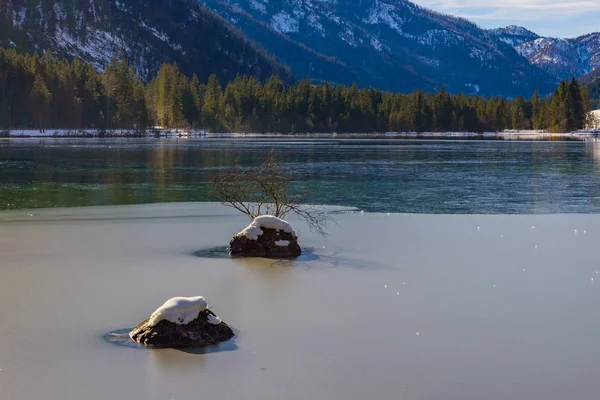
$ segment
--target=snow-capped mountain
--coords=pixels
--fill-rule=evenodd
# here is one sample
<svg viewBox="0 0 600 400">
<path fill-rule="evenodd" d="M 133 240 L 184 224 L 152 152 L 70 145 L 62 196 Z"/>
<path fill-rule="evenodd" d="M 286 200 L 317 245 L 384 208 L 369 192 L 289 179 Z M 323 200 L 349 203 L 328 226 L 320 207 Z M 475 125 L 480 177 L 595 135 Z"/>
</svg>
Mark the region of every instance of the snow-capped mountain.
<svg viewBox="0 0 600 400">
<path fill-rule="evenodd" d="M 406 92 L 416 89 L 435 91 L 444 86 L 453 93 L 513 96 L 520 94 L 529 96 L 538 85 L 542 93 L 553 91 L 559 79 L 584 76 L 600 66 L 600 34 L 592 34 L 573 39 L 544 38 L 522 27 L 514 26 L 485 31 L 467 20 L 430 11 L 406 0 L 39 0 L 0 0 L 0 45 L 16 48 L 20 51 L 42 51 L 48 49 L 56 56 L 79 57 L 102 69 L 112 57 L 124 54 L 144 79 L 152 76 L 163 62 L 176 62 L 187 75 L 195 73 L 202 79 L 215 72 L 225 81 L 240 73 L 264 78 L 277 73 L 287 82 L 310 77 L 316 82 L 325 81 Z"/>
<path fill-rule="evenodd" d="M 578 78 L 590 73 L 600 67 L 600 32 L 591 34 L 572 39 L 563 39 L 539 37 L 531 41 L 525 42 L 516 46 L 516 50 L 533 64 L 545 70 L 555 77 L 561 79 L 574 77 Z"/>
<path fill-rule="evenodd" d="M 504 42 L 514 47 L 522 44 L 528 42 L 538 39 L 539 35 L 523 27 L 512 25 L 502 28 L 494 29 L 489 32 L 494 35 Z"/>
<path fill-rule="evenodd" d="M 404 0 L 200 0 L 242 31 L 261 46 L 291 67 L 292 73 L 298 78 L 309 76 L 314 79 L 349 84 L 356 80 L 363 85 L 398 91 L 410 91 L 416 88 L 438 91 L 444 84 L 450 92 L 480 93 L 488 95 L 530 95 L 538 85 L 542 91 L 551 89 L 555 84 L 555 80 L 520 56 L 505 37 L 480 28 L 467 20 L 433 12 Z M 512 37 L 526 37 L 528 32 L 515 32 Z"/>
<path fill-rule="evenodd" d="M 193 0 L 89 0 L 67 1 L 39 0 L 0 0 L 0 46 L 15 47 L 20 51 L 36 51 L 50 50 L 53 55 L 60 57 L 76 57 L 89 62 L 99 69 L 103 69 L 110 61 L 113 56 L 125 55 L 143 79 L 153 76 L 163 62 L 176 62 L 183 71 L 189 75 L 195 73 L 204 80 L 212 73 L 218 73 L 223 80 L 233 78 L 238 74 L 249 74 L 264 78 L 277 73 L 285 80 L 291 81 L 289 70 L 263 51 L 257 48 L 218 16 Z"/>
</svg>

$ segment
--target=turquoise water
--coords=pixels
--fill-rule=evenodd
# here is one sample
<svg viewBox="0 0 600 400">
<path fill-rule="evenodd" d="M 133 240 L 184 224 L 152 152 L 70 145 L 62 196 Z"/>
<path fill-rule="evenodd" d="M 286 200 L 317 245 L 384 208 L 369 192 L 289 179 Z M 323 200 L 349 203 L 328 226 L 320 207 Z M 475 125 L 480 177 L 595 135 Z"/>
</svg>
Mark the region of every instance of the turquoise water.
<svg viewBox="0 0 600 400">
<path fill-rule="evenodd" d="M 299 181 L 310 188 L 312 203 L 350 206 L 374 212 L 478 214 L 600 213 L 600 144 L 579 142 L 469 141 L 396 140 L 392 139 L 220 138 L 216 139 L 29 139 L 0 141 L 0 209 L 126 204 L 191 201 L 211 201 L 207 181 L 218 172 L 228 169 L 237 162 L 247 166 L 257 166 L 272 147 L 282 164 L 295 170 Z"/>
</svg>

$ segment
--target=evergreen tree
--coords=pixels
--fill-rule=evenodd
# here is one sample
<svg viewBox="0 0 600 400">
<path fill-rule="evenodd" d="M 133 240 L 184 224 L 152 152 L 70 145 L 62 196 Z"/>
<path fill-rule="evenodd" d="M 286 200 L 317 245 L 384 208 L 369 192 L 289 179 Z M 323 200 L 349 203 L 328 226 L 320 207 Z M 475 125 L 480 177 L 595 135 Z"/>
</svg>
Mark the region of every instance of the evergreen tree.
<svg viewBox="0 0 600 400">
<path fill-rule="evenodd" d="M 39 132 L 44 132 L 44 128 L 49 125 L 49 120 L 50 103 L 52 99 L 52 95 L 47 88 L 45 83 L 41 76 L 36 76 L 29 96 L 30 98 L 30 107 L 31 113 L 34 117 L 35 127 L 41 131 Z"/>
<path fill-rule="evenodd" d="M 71 129 L 128 129 L 143 133 L 149 124 L 173 128 L 191 127 L 246 132 L 368 132 L 388 130 L 406 132 L 451 131 L 501 131 L 507 128 L 522 129 L 545 129 L 555 132 L 566 132 L 583 128 L 590 105 L 587 88 L 574 79 L 562 82 L 552 96 L 542 97 L 537 91 L 529 101 L 519 97 L 513 100 L 461 95 L 451 96 L 444 88 L 433 94 L 417 90 L 410 94 L 382 92 L 375 89 L 325 83 L 316 85 L 309 79 L 287 86 L 277 76 L 262 82 L 254 77 L 238 76 L 222 87 L 217 76 L 212 75 L 205 84 L 195 76 L 190 79 L 174 64 L 163 64 L 155 77 L 145 86 L 123 56 L 112 60 L 104 72 L 98 72 L 89 64 L 79 61 L 56 60 L 48 52 L 44 56 L 20 54 L 13 50 L 0 48 L 0 128 Z"/>
<path fill-rule="evenodd" d="M 536 89 L 533 96 L 531 101 L 532 105 L 532 125 L 533 129 L 540 129 L 540 120 L 541 108 L 539 92 L 539 88 L 536 88 Z"/>
<path fill-rule="evenodd" d="M 512 108 L 512 125 L 513 129 L 524 129 L 524 111 L 523 109 L 524 105 L 524 101 L 522 97 L 518 96 L 513 103 Z"/>
<path fill-rule="evenodd" d="M 209 78 L 206 88 L 206 91 L 202 108 L 202 118 L 208 127 L 219 129 L 221 127 L 220 120 L 220 115 L 222 99 L 222 89 L 217 77 L 213 73 Z"/>
</svg>

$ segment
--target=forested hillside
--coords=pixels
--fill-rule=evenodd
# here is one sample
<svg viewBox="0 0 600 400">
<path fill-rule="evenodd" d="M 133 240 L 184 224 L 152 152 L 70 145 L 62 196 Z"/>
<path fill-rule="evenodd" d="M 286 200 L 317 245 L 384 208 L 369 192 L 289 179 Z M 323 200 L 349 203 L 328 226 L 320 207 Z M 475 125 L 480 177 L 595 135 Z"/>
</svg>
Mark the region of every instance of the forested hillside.
<svg viewBox="0 0 600 400">
<path fill-rule="evenodd" d="M 145 85 L 126 61 L 113 59 L 104 72 L 97 72 L 92 65 L 76 60 L 70 61 L 53 59 L 48 53 L 43 57 L 19 54 L 14 50 L 0 50 L 0 126 L 4 132 L 14 128 L 53 129 L 96 129 L 105 134 L 116 128 L 144 131 L 147 127 L 156 125 L 173 128 L 203 128 L 214 131 L 257 132 L 290 132 L 457 131 L 500 131 L 506 129 L 548 129 L 555 132 L 566 132 L 582 128 L 589 105 L 587 91 L 577 80 L 564 81 L 550 98 L 542 98 L 537 94 L 528 100 L 518 97 L 510 101 L 500 97 L 487 98 L 461 95 L 451 96 L 444 88 L 433 95 L 417 90 L 410 94 L 399 94 L 351 86 L 323 84 L 315 85 L 308 80 L 287 86 L 279 77 L 273 77 L 263 83 L 255 77 L 237 77 L 223 86 L 214 74 L 205 82 L 195 75 L 189 78 L 174 64 L 164 64 L 154 79 Z"/>
<path fill-rule="evenodd" d="M 292 79 L 289 69 L 249 41 L 238 31 L 213 12 L 194 0 L 125 0 L 121 1 L 99 0 L 0 0 L 0 45 L 17 49 L 21 52 L 37 52 L 50 51 L 56 58 L 78 58 L 91 64 L 98 70 L 103 70 L 113 57 L 125 56 L 142 80 L 146 81 L 154 77 L 163 62 L 177 63 L 180 69 L 190 76 L 195 73 L 204 81 L 210 74 L 217 73 L 224 83 L 239 74 L 248 74 L 264 80 L 273 75 L 279 75 L 288 84 Z"/>
</svg>

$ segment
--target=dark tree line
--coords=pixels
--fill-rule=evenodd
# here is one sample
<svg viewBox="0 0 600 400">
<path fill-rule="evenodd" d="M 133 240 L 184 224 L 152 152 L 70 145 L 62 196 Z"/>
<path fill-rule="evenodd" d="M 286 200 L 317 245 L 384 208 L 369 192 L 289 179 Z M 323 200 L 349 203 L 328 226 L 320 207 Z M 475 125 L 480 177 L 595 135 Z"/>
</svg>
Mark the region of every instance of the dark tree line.
<svg viewBox="0 0 600 400">
<path fill-rule="evenodd" d="M 188 79 L 174 64 L 164 64 L 154 79 L 145 86 L 125 61 L 115 59 L 104 72 L 96 72 L 93 67 L 80 61 L 56 60 L 49 56 L 23 55 L 11 50 L 0 49 L 0 128 L 59 129 L 97 129 L 103 132 L 113 129 L 125 129 L 143 132 L 152 125 L 170 128 L 203 128 L 212 131 L 257 132 L 379 132 L 502 131 L 508 129 L 542 129 L 554 132 L 567 132 L 584 128 L 590 104 L 587 88 L 574 79 L 563 82 L 552 96 L 542 97 L 537 93 L 530 99 L 520 97 L 510 100 L 500 97 L 489 98 L 463 95 L 451 95 L 443 89 L 437 93 L 428 93 L 418 90 L 410 94 L 392 93 L 370 88 L 361 89 L 356 86 L 334 86 L 327 83 L 316 85 L 307 80 L 287 86 L 276 76 L 263 83 L 254 77 L 238 77 L 223 86 L 213 74 L 206 83 L 194 76 Z"/>
<path fill-rule="evenodd" d="M 99 73 L 90 65 L 76 59 L 72 61 L 56 60 L 47 53 L 43 56 L 19 54 L 12 49 L 6 50 L 0 48 L 0 128 L 4 130 L 19 128 L 36 129 L 42 131 L 49 129 L 95 129 L 103 131 L 115 128 L 123 128 L 144 130 L 149 122 L 145 99 L 145 86 L 126 62 L 116 60 L 108 66 L 105 72 Z"/>
</svg>

